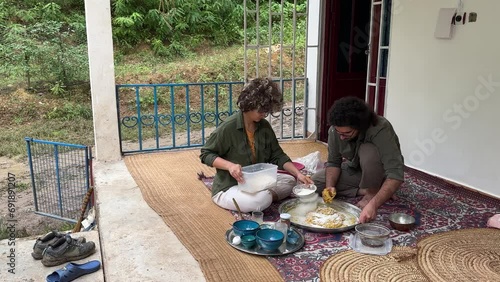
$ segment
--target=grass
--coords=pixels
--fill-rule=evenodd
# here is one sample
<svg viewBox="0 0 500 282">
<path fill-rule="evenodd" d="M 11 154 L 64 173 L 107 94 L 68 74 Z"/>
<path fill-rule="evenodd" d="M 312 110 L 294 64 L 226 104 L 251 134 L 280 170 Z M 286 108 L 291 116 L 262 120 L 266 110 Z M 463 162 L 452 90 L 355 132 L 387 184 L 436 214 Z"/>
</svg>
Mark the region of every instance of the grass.
<svg viewBox="0 0 500 282">
<path fill-rule="evenodd" d="M 90 89 L 87 83 L 71 89 L 65 89 L 64 93 L 50 93 L 50 88 L 43 92 L 33 92 L 27 91 L 20 87 L 12 87 L 0 91 L 0 129 L 2 133 L 0 137 L 0 156 L 15 157 L 26 156 L 26 146 L 24 137 L 61 142 L 88 145 L 94 145 Z M 119 51 L 115 51 L 115 80 L 117 84 L 149 83 L 151 84 L 164 83 L 240 81 L 244 81 L 244 52 L 241 46 L 224 47 L 204 47 L 198 49 L 195 55 L 180 59 L 170 60 L 154 56 L 148 48 L 137 48 L 133 54 L 123 54 Z M 291 71 L 291 55 L 284 53 L 283 58 L 283 77 L 290 77 Z M 267 74 L 268 57 L 265 52 L 261 52 L 259 71 L 261 76 Z M 277 72 L 280 58 L 277 54 L 272 54 L 273 75 L 280 76 Z M 248 68 L 248 77 L 255 77 L 255 64 L 249 63 Z M 137 138 L 135 132 L 125 132 L 124 140 Z M 300 63 L 296 63 L 296 76 L 301 76 L 302 67 Z M 150 137 L 154 135 L 153 130 L 146 130 L 145 137 Z M 255 61 L 255 54 L 249 52 L 249 62 Z M 205 101 L 205 108 L 210 107 L 210 98 Z M 303 63 L 303 56 L 297 56 L 296 60 Z M 286 96 L 290 96 L 288 90 L 284 90 Z M 298 90 L 299 95 L 303 92 Z M 131 107 L 130 103 L 125 106 Z"/>
<path fill-rule="evenodd" d="M 31 184 L 29 183 L 19 182 L 21 183 L 16 183 L 17 192 L 21 192 L 31 188 Z"/>
<path fill-rule="evenodd" d="M 26 143 L 24 139 L 26 137 L 31 137 L 37 139 L 47 140 L 60 142 L 73 143 L 85 145 L 89 145 L 93 144 L 93 127 L 92 120 L 75 119 L 71 121 L 57 120 L 52 120 L 48 122 L 44 119 L 37 121 L 2 129 L 2 135 L 0 135 L 0 155 L 10 157 L 15 157 L 21 155 L 27 156 Z"/>
<path fill-rule="evenodd" d="M 223 49 L 216 47 L 203 49 L 199 51 L 197 55 L 171 61 L 153 56 L 149 50 L 141 50 L 135 53 L 118 57 L 122 58 L 116 61 L 115 71 L 116 79 L 117 84 L 146 83 L 171 83 L 194 82 L 225 81 L 242 81 L 244 72 L 243 59 L 243 49 L 239 46 L 234 46 Z"/>
</svg>

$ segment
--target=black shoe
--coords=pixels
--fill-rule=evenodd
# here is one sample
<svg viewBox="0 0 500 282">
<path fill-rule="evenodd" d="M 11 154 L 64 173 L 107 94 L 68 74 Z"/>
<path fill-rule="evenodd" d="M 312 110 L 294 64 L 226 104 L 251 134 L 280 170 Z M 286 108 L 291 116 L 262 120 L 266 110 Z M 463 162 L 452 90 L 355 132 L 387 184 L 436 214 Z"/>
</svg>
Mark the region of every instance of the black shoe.
<svg viewBox="0 0 500 282">
<path fill-rule="evenodd" d="M 51 244 L 55 243 L 58 240 L 66 235 L 66 233 L 54 231 L 52 231 L 41 237 L 37 238 L 35 245 L 33 247 L 32 257 L 37 260 L 38 260 L 42 259 L 43 255 L 43 251 Z M 79 237 L 81 238 L 75 239 L 72 240 L 77 240 L 78 242 L 83 243 L 86 241 L 84 237 Z"/>
<path fill-rule="evenodd" d="M 47 247 L 43 253 L 42 264 L 45 266 L 53 266 L 65 263 L 66 262 L 79 260 L 89 256 L 95 252 L 95 243 L 91 241 L 89 242 L 79 242 L 73 239 L 68 235 L 66 235 Z"/>
</svg>

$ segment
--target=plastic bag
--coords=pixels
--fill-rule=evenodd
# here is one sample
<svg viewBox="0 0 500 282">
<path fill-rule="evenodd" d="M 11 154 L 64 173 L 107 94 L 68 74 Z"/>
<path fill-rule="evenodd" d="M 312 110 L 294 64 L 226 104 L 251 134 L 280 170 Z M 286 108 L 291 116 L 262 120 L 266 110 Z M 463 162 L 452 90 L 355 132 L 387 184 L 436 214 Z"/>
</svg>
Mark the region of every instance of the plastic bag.
<svg viewBox="0 0 500 282">
<path fill-rule="evenodd" d="M 500 230 L 500 214 L 494 214 L 487 222 L 487 226 L 490 227 L 495 228 L 499 228 Z"/>
<path fill-rule="evenodd" d="M 320 162 L 320 154 L 319 150 L 309 154 L 303 157 L 299 158 L 293 161 L 303 164 L 305 166 L 305 170 L 309 173 L 314 174 L 317 170 L 317 168 Z"/>
</svg>

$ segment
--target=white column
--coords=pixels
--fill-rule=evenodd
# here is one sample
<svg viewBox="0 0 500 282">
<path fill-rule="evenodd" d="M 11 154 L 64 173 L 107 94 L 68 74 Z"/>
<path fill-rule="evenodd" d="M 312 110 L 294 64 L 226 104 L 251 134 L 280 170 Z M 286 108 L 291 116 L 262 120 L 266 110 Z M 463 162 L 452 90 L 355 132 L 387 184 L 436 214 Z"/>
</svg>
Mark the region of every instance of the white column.
<svg viewBox="0 0 500 282">
<path fill-rule="evenodd" d="M 308 17 L 306 57 L 307 55 L 306 75 L 309 83 L 308 110 L 307 114 L 308 118 L 306 129 L 309 132 L 316 133 L 317 119 L 319 112 L 318 105 L 319 107 L 319 94 L 320 72 L 319 56 L 320 56 L 319 44 L 320 40 L 320 27 L 321 9 L 322 1 L 318 0 L 308 0 Z"/>
<path fill-rule="evenodd" d="M 88 49 L 93 116 L 96 159 L 99 161 L 113 161 L 121 159 L 117 117 L 115 90 L 113 47 L 111 20 L 111 9 L 110 0 L 85 0 L 85 9 Z"/>
</svg>

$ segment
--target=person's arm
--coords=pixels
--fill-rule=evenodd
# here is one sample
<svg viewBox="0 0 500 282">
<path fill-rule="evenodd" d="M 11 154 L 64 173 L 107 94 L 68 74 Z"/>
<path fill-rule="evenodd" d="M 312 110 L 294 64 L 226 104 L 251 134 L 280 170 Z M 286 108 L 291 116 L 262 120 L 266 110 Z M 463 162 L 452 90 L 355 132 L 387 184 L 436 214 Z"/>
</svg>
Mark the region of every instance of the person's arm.
<svg viewBox="0 0 500 282">
<path fill-rule="evenodd" d="M 299 181 L 306 184 L 314 184 L 314 180 L 313 182 L 309 177 L 307 177 L 300 172 L 292 162 L 286 162 L 283 166 L 283 168 L 295 177 Z"/>
<path fill-rule="evenodd" d="M 377 148 L 385 171 L 386 179 L 378 191 L 373 198 L 371 198 L 362 211 L 360 218 L 360 222 L 367 222 L 375 219 L 378 208 L 393 196 L 400 187 L 404 180 L 404 161 L 401 152 L 398 138 L 392 127 L 388 121 L 384 120 L 386 123 L 384 127 L 375 135 L 373 137 L 371 141 Z"/>
<path fill-rule="evenodd" d="M 330 126 L 328 134 L 328 158 L 327 165 L 325 169 L 325 189 L 335 192 L 335 187 L 338 181 L 341 172 L 342 156 L 340 152 L 340 140 L 335 131 L 333 126 Z"/>
<path fill-rule="evenodd" d="M 326 188 L 331 187 L 335 187 L 338 181 L 340 175 L 341 169 L 338 167 L 328 167 L 325 169 L 326 177 L 325 186 Z"/>
<path fill-rule="evenodd" d="M 231 162 L 220 157 L 217 157 L 212 164 L 212 166 L 218 169 L 226 170 L 230 173 L 232 177 L 236 179 L 237 182 L 242 183 L 243 183 L 243 176 L 242 169 L 241 165 Z"/>
<path fill-rule="evenodd" d="M 363 209 L 360 215 L 359 221 L 362 223 L 368 222 L 374 220 L 376 217 L 377 211 L 379 207 L 392 197 L 399 188 L 404 181 L 393 179 L 387 178 L 383 183 L 380 189 L 372 199 L 368 203 Z"/>
</svg>

